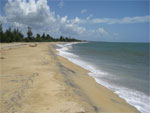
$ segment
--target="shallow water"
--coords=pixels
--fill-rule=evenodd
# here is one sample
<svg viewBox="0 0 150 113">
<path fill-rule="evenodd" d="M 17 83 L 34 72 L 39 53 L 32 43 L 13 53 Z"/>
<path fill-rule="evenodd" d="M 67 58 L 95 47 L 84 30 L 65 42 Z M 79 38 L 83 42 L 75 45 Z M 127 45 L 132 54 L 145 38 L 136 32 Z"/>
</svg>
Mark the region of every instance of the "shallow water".
<svg viewBox="0 0 150 113">
<path fill-rule="evenodd" d="M 96 42 L 90 42 L 86 43 L 82 43 L 60 44 L 57 45 L 57 50 L 59 51 L 59 55 L 60 55 L 67 58 L 71 61 L 80 66 L 90 71 L 89 75 L 95 78 L 95 80 L 99 83 L 112 90 L 127 101 L 129 103 L 134 106 L 140 111 L 144 113 L 149 113 L 150 109 L 149 107 L 150 103 L 149 91 L 149 55 L 150 53 L 149 48 L 149 44 L 147 43 L 116 43 Z"/>
</svg>

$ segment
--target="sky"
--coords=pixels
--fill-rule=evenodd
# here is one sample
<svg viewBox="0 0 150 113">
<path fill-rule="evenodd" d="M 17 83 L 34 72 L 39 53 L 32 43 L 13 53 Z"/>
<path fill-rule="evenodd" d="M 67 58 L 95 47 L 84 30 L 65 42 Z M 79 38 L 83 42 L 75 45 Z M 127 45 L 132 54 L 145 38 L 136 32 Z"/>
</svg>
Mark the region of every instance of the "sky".
<svg viewBox="0 0 150 113">
<path fill-rule="evenodd" d="M 121 42 L 150 42 L 149 37 L 149 25 L 150 21 L 149 8 L 150 2 L 147 0 L 90 0 L 0 0 L 0 20 L 3 25 L 4 30 L 9 27 L 14 28 L 19 28 L 26 35 L 28 25 L 31 27 L 34 34 L 38 33 L 42 34 L 44 32 L 49 34 L 54 37 L 59 37 L 60 35 L 77 38 L 77 39 L 95 41 Z"/>
</svg>

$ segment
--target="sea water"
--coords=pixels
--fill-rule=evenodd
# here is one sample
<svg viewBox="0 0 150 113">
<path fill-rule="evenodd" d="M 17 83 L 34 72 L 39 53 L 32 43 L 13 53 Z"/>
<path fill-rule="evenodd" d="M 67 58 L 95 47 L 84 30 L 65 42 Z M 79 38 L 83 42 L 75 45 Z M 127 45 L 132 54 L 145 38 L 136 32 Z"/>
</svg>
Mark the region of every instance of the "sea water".
<svg viewBox="0 0 150 113">
<path fill-rule="evenodd" d="M 124 99 L 130 104 L 134 106 L 140 111 L 143 113 L 149 113 L 150 109 L 150 105 L 149 74 L 149 57 L 150 53 L 149 48 L 149 43 L 118 43 L 110 42 L 112 43 L 106 42 L 88 42 L 84 43 L 75 43 L 61 44 L 57 44 L 57 50 L 59 51 L 59 55 L 60 55 L 66 58 L 76 64 L 90 71 L 89 75 L 94 78 L 95 78 L 96 82 L 112 90 L 122 98 Z"/>
</svg>

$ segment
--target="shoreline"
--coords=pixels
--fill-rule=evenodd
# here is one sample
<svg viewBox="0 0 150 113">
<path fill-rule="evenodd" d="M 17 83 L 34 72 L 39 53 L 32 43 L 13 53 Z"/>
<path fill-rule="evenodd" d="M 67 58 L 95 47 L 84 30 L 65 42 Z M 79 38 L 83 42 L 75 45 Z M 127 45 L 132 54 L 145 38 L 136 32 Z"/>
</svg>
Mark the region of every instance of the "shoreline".
<svg viewBox="0 0 150 113">
<path fill-rule="evenodd" d="M 60 46 L 62 48 L 58 49 L 56 47 L 57 52 L 58 50 L 58 55 L 66 59 L 70 62 L 71 62 L 76 65 L 88 71 L 87 74 L 88 76 L 93 78 L 97 84 L 98 84 L 104 87 L 109 90 L 110 90 L 120 98 L 124 100 L 129 104 L 134 107 L 140 112 L 142 111 L 138 110 L 138 106 L 134 106 L 132 102 L 132 105 L 131 103 L 127 101 L 128 99 L 126 101 L 126 98 L 124 98 L 116 92 L 117 91 L 110 88 L 106 86 L 108 85 L 105 85 L 102 81 L 102 83 L 93 76 L 95 73 L 90 69 L 86 67 L 86 63 L 87 65 L 91 65 L 82 60 L 78 59 L 74 59 L 73 57 L 73 60 L 71 56 L 71 59 L 68 55 L 69 53 L 72 57 L 72 55 L 76 55 L 68 51 L 68 48 L 66 51 L 67 46 L 70 45 L 68 46 L 80 43 L 84 43 L 82 42 L 74 42 L 72 43 L 63 44 L 66 46 L 62 47 L 62 45 L 58 44 L 56 44 L 56 46 Z M 80 56 L 74 56 L 78 58 Z M 62 51 L 62 55 L 61 53 Z M 64 52 L 66 53 L 63 53 Z"/>
<path fill-rule="evenodd" d="M 65 112 L 72 113 L 100 113 L 98 112 L 104 113 L 115 112 L 138 113 L 138 111 L 132 106 L 127 103 L 127 102 L 112 91 L 97 83 L 93 78 L 88 75 L 88 71 L 67 60 L 67 59 L 57 55 L 57 52 L 55 48 L 56 43 L 37 43 L 37 47 L 30 47 L 29 43 L 25 43 L 25 44 L 21 46 L 17 46 L 16 48 L 9 48 L 5 49 L 1 49 L 1 57 L 4 57 L 4 59 L 0 59 L 1 61 L 1 88 L 2 98 L 0 103 L 3 112 L 9 112 L 24 113 L 28 112 L 39 113 L 67 113 Z M 6 44 L 2 44 L 3 47 Z M 9 46 L 12 44 L 8 44 Z"/>
<path fill-rule="evenodd" d="M 82 68 L 83 68 L 88 71 L 88 75 L 93 78 L 94 78 L 95 81 L 99 84 L 112 91 L 113 91 L 113 93 L 117 94 L 119 98 L 120 98 L 124 99 L 127 103 L 134 107 L 140 112 L 147 113 L 148 109 L 147 110 L 141 107 L 143 106 L 136 103 L 140 103 L 140 100 L 136 101 L 130 99 L 132 98 L 127 98 L 133 95 L 124 95 L 124 92 L 129 91 L 131 93 L 132 91 L 132 93 L 136 92 L 139 94 L 135 96 L 138 96 L 143 95 L 143 99 L 146 100 L 144 99 L 149 98 L 141 92 L 136 91 L 136 89 L 134 92 L 134 90 L 123 87 L 111 86 L 112 85 L 99 79 L 94 75 L 97 75 L 97 73 L 103 73 L 101 74 L 106 73 L 101 70 L 98 70 L 94 67 L 93 66 L 91 63 L 87 62 L 83 59 L 81 59 L 79 55 L 77 55 L 70 51 L 70 50 L 72 47 L 72 45 L 80 43 L 81 42 L 75 42 L 77 43 L 61 44 L 56 44 L 56 50 L 58 51 L 58 55 L 59 55 L 65 58 L 69 61 L 76 65 L 77 65 Z M 147 108 L 149 107 L 145 104 L 143 105 L 147 106 Z"/>
</svg>

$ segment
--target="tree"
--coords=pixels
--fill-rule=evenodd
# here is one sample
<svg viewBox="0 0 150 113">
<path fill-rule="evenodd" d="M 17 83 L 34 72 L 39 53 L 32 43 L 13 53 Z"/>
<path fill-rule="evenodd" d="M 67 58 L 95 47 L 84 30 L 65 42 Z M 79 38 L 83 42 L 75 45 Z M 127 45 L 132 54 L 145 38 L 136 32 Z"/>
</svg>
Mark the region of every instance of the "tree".
<svg viewBox="0 0 150 113">
<path fill-rule="evenodd" d="M 28 35 L 29 40 L 31 40 L 33 34 L 30 27 L 28 25 L 27 37 Z"/>
<path fill-rule="evenodd" d="M 50 42 L 54 40 L 49 34 L 47 34 L 45 39 L 47 40 L 45 41 L 50 41 Z"/>
<path fill-rule="evenodd" d="M 4 36 L 3 38 L 3 32 L 2 23 L 0 21 L 0 42 L 4 42 L 3 41 Z"/>
<path fill-rule="evenodd" d="M 19 30 L 18 36 L 19 34 L 20 41 L 23 41 L 24 37 L 24 36 Z"/>
<path fill-rule="evenodd" d="M 37 34 L 36 37 L 36 41 L 40 42 L 41 41 L 41 37 L 40 34 Z"/>
<path fill-rule="evenodd" d="M 64 37 L 62 36 L 61 35 L 59 40 L 61 41 L 64 41 Z"/>
<path fill-rule="evenodd" d="M 28 27 L 27 36 L 24 40 L 24 36 L 18 28 L 13 29 L 13 30 L 10 28 L 6 29 L 6 31 L 3 31 L 2 23 L 0 21 L 0 41 L 3 42 L 20 42 L 24 41 L 29 42 L 37 41 L 40 42 L 46 42 L 57 41 L 55 42 L 60 41 L 70 42 L 77 41 L 81 41 L 74 38 L 68 37 L 70 38 L 66 37 L 65 38 L 62 36 L 59 37 L 61 38 L 54 38 L 48 34 L 46 36 L 44 32 L 42 36 L 39 35 L 41 34 L 37 34 L 35 39 L 33 36 L 31 35 L 33 35 L 32 31 L 30 27 Z"/>
<path fill-rule="evenodd" d="M 5 36 L 4 42 L 12 42 L 11 37 L 12 31 L 11 33 L 11 28 L 10 28 L 6 30 L 5 34 L 4 38 Z"/>
<path fill-rule="evenodd" d="M 42 37 L 42 41 L 44 41 L 46 37 L 45 38 L 45 33 L 43 33 Z"/>
<path fill-rule="evenodd" d="M 16 29 L 14 29 L 14 34 L 15 42 L 19 42 L 23 41 L 23 37 L 24 37 L 22 33 L 20 32 L 18 28 Z"/>
</svg>

